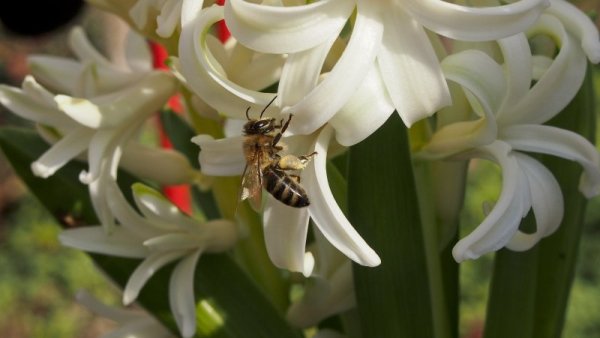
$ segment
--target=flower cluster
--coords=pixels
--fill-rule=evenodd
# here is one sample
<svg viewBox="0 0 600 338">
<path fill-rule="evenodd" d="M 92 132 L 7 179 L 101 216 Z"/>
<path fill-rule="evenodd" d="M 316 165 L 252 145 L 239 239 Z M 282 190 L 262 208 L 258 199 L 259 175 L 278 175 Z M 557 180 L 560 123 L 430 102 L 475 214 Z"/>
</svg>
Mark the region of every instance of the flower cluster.
<svg viewBox="0 0 600 338">
<path fill-rule="evenodd" d="M 95 49 L 80 28 L 73 29 L 69 42 L 76 60 L 35 55 L 29 58 L 31 73 L 19 88 L 0 85 L 0 102 L 16 114 L 36 123 L 40 134 L 52 147 L 30 166 L 34 174 L 46 179 L 72 159 L 86 159 L 90 169 L 80 174 L 80 181 L 88 186 L 99 225 L 67 230 L 60 237 L 62 244 L 90 252 L 143 259 L 125 287 L 123 301 L 131 304 L 154 271 L 177 260 L 170 282 L 170 304 L 182 336 L 189 337 L 195 334 L 194 272 L 202 254 L 227 252 L 246 236 L 243 220 L 223 212 L 223 218 L 206 221 L 183 214 L 156 190 L 139 182 L 132 187 L 135 207 L 128 202 L 116 182 L 119 167 L 141 179 L 163 185 L 199 182 L 200 176 L 243 176 L 249 160 L 244 151 L 243 125 L 250 119 L 271 118 L 274 123 L 291 122 L 276 148 L 277 156 L 315 154 L 291 179 L 304 188 L 311 204 L 305 208 L 291 208 L 267 193 L 261 210 L 265 248 L 274 266 L 306 276 L 305 294 L 288 308 L 287 320 L 297 327 L 310 327 L 326 317 L 355 307 L 351 262 L 373 267 L 382 263 L 378 255 L 352 226 L 331 189 L 328 174 L 329 160 L 370 136 L 396 111 L 407 128 L 425 122 L 431 133 L 413 150 L 417 161 L 491 160 L 499 165 L 503 173 L 502 193 L 483 221 L 453 248 L 454 259 L 459 262 L 501 249 L 526 250 L 557 229 L 563 216 L 563 197 L 555 177 L 545 166 L 526 153 L 549 154 L 578 162 L 584 168 L 579 189 L 587 198 L 600 193 L 600 159 L 593 145 L 579 134 L 544 124 L 567 106 L 582 85 L 588 61 L 600 63 L 600 42 L 597 30 L 585 14 L 564 0 L 482 1 L 476 8 L 442 0 L 278 0 L 257 2 L 227 0 L 223 6 L 198 0 L 130 1 L 93 0 L 89 2 L 123 17 L 133 29 L 124 48 L 126 66 L 108 59 Z M 200 174 L 180 152 L 149 147 L 138 140 L 139 129 L 176 93 L 182 94 L 185 118 L 198 135 L 191 140 L 199 146 Z M 168 70 L 154 70 L 147 45 L 141 34 L 163 44 L 171 54 Z M 533 210 L 537 228 L 530 234 L 520 230 L 521 219 Z M 223 19 L 232 37 L 218 40 L 213 28 Z M 534 48 L 532 40 L 545 35 L 546 48 Z"/>
</svg>

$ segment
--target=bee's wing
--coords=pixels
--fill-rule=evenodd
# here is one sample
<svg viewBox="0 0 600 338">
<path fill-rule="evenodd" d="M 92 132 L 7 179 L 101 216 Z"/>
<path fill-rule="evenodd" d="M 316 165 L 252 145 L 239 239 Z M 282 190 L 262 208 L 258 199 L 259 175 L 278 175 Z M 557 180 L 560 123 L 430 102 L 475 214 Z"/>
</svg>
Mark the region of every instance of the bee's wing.
<svg viewBox="0 0 600 338">
<path fill-rule="evenodd" d="M 248 199 L 250 204 L 254 210 L 259 211 L 261 207 L 262 197 L 262 171 L 260 168 L 260 163 L 256 162 L 257 163 L 249 163 L 244 170 L 242 178 L 241 188 L 240 195 L 240 201 Z"/>
</svg>

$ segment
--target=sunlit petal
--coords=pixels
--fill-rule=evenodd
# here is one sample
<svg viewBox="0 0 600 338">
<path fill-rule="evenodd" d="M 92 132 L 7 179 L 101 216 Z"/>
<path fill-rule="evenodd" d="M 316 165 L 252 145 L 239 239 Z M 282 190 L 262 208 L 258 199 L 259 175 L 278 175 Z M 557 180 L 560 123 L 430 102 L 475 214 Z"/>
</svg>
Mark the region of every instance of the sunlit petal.
<svg viewBox="0 0 600 338">
<path fill-rule="evenodd" d="M 378 63 L 374 63 L 371 69 L 357 91 L 335 116 L 328 122 L 335 130 L 336 139 L 341 145 L 350 146 L 362 141 L 380 127 L 389 117 L 394 112 L 394 107 L 388 93 L 380 74 Z"/>
<path fill-rule="evenodd" d="M 315 2 L 301 6 L 284 7 L 260 5 L 240 0 L 230 0 L 225 3 L 225 20 L 233 36 L 243 44 L 255 50 L 266 53 L 293 53 L 312 48 L 328 40 L 333 36 L 337 36 L 354 8 L 354 0 L 332 0 Z"/>
<path fill-rule="evenodd" d="M 303 99 L 293 106 L 282 109 L 282 113 L 294 113 L 295 123 L 289 129 L 295 133 L 310 134 L 319 128 L 345 105 L 360 86 L 371 68 L 379 49 L 383 31 L 383 27 L 378 7 L 364 0 L 359 0 L 357 17 L 353 31 L 347 46 L 339 60 L 325 79 L 321 82 Z"/>
<path fill-rule="evenodd" d="M 273 94 L 260 92 L 246 89 L 225 78 L 216 60 L 206 44 L 208 31 L 211 26 L 223 18 L 223 10 L 221 6 L 213 6 L 206 9 L 194 20 L 184 25 L 179 42 L 179 52 L 181 72 L 185 77 L 187 86 L 203 100 L 218 111 L 234 118 L 243 119 L 246 108 L 250 107 L 251 111 L 261 111 L 273 97 Z M 264 115 L 271 116 L 279 109 L 273 104 Z"/>
<path fill-rule="evenodd" d="M 361 265 L 370 266 L 378 266 L 381 262 L 379 257 L 362 238 L 349 222 L 337 204 L 330 189 L 327 177 L 326 168 L 327 149 L 333 132 L 332 127 L 325 127 L 321 132 L 316 142 L 314 150 L 318 153 L 304 171 L 303 177 L 304 186 L 311 199 L 311 203 L 308 207 L 309 213 L 316 225 L 329 242 L 348 257 Z"/>
<path fill-rule="evenodd" d="M 540 14 L 548 5 L 548 0 L 522 0 L 501 6 L 485 7 L 467 7 L 440 0 L 405 0 L 401 2 L 417 20 L 432 31 L 451 38 L 460 40 L 481 41 L 492 40 L 509 36 L 523 31 L 533 24 Z"/>
<path fill-rule="evenodd" d="M 409 127 L 415 122 L 431 115 L 444 106 L 449 105 L 451 101 L 448 88 L 435 53 L 423 28 L 417 21 L 401 8 L 397 7 L 392 7 L 383 14 L 385 28 L 382 46 L 378 56 L 378 60 L 384 82 L 395 107 L 405 124 Z"/>
</svg>

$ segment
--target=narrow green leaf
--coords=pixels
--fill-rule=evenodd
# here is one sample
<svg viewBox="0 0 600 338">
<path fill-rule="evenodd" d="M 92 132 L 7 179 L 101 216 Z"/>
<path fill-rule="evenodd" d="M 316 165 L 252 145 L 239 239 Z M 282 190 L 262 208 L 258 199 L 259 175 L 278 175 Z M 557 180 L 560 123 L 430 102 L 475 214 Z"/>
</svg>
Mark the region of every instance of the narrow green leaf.
<svg viewBox="0 0 600 338">
<path fill-rule="evenodd" d="M 197 301 L 200 307 L 206 304 L 212 304 L 220 317 L 220 321 L 211 320 L 210 330 L 199 329 L 196 337 L 230 337 L 235 338 L 258 337 L 299 337 L 299 333 L 291 328 L 250 279 L 227 254 L 205 254 L 200 260 L 196 270 L 195 289 Z M 86 186 L 78 182 L 78 176 L 81 170 L 85 169 L 87 165 L 80 163 L 70 163 L 47 180 L 34 177 L 29 168 L 30 163 L 36 159 L 48 148 L 44 141 L 31 130 L 2 128 L 0 132 L 0 146 L 16 171 L 31 191 L 52 214 L 60 220 L 61 215 L 72 212 L 79 212 L 75 215 L 85 224 L 95 224 L 97 221 L 92 208 Z M 157 272 L 143 289 L 138 299 L 139 303 L 150 311 L 176 334 L 177 330 L 169 308 L 168 289 L 171 266 Z M 140 261 L 99 255 L 90 255 L 96 263 L 101 268 L 122 288 Z"/>
<path fill-rule="evenodd" d="M 412 169 L 406 128 L 396 113 L 377 131 L 364 141 L 352 147 L 349 156 L 348 203 L 350 220 L 364 238 L 381 257 L 382 263 L 379 267 L 370 268 L 354 265 L 354 278 L 357 301 L 363 337 L 434 337 L 433 320 L 424 242 L 415 184 Z"/>
<path fill-rule="evenodd" d="M 541 241 L 537 246 L 526 252 L 511 252 L 507 250 L 500 250 L 496 255 L 487 313 L 485 338 L 500 337 L 561 337 L 569 294 L 574 275 L 578 247 L 583 225 L 586 200 L 578 190 L 579 180 L 582 170 L 578 164 L 549 156 L 544 156 L 542 161 L 555 175 L 563 193 L 565 204 L 563 220 L 557 232 Z M 592 140 L 595 132 L 595 119 L 593 89 L 591 78 L 591 70 L 589 70 L 582 88 L 572 102 L 556 117 L 549 124 L 577 132 Z"/>
</svg>

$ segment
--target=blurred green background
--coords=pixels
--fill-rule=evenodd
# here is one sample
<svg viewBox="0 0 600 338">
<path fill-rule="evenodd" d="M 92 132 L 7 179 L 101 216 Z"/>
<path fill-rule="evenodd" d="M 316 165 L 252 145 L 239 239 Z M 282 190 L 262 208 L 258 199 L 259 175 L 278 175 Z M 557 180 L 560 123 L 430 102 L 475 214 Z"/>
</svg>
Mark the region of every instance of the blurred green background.
<svg viewBox="0 0 600 338">
<path fill-rule="evenodd" d="M 29 337 L 33 338 L 98 337 L 114 328 L 114 323 L 95 316 L 75 302 L 74 294 L 83 288 L 108 304 L 119 304 L 121 294 L 95 268 L 85 254 L 61 247 L 57 240 L 60 227 L 52 218 L 26 190 L 11 171 L 5 160 L 0 155 L 0 310 L 0 337 L 13 338 Z M 576 338 L 600 337 L 600 197 L 589 201 L 586 223 L 579 253 L 579 260 L 576 277 L 571 294 L 566 324 L 563 337 Z M 480 336 L 483 327 L 489 280 L 492 269 L 492 255 L 487 255 L 476 261 L 469 261 L 461 264 L 461 336 L 467 338 L 475 338 Z M 23 39 L 0 32 L 0 82 L 18 85 L 27 72 L 25 57 L 28 53 L 68 54 L 64 38 L 68 30 L 64 29 L 44 37 Z M 499 193 L 500 173 L 496 166 L 481 161 L 471 163 L 465 207 L 462 216 L 463 224 L 477 225 L 483 217 L 481 202 L 493 202 Z M 98 31 L 106 19 L 96 11 L 88 9 L 75 23 L 83 24 L 90 33 L 100 35 Z M 22 124 L 0 107 L 0 124 Z M 600 67 L 596 66 L 594 75 L 597 97 L 600 98 Z M 588 10 L 595 10 L 599 1 L 582 1 L 582 6 Z M 596 101 L 598 111 L 600 111 L 600 100 Z M 462 227 L 463 234 L 469 229 Z"/>
</svg>

